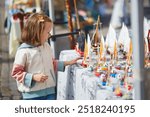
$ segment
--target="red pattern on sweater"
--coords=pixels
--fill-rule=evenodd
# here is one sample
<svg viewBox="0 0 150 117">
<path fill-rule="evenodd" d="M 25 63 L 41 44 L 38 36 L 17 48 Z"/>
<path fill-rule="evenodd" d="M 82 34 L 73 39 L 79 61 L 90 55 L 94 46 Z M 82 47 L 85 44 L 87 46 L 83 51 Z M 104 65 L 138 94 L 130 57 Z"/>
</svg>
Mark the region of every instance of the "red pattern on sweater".
<svg viewBox="0 0 150 117">
<path fill-rule="evenodd" d="M 12 71 L 11 76 L 17 80 L 18 82 L 23 83 L 24 81 L 25 76 L 26 74 L 24 66 L 16 64 L 14 64 Z"/>
</svg>

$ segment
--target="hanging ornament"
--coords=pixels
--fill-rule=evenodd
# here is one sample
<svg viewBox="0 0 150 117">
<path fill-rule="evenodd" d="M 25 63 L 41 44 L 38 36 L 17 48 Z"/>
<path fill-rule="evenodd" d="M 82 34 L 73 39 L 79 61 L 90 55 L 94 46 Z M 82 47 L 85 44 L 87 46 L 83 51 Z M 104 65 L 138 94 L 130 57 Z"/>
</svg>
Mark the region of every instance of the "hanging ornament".
<svg viewBox="0 0 150 117">
<path fill-rule="evenodd" d="M 73 32 L 73 27 L 72 20 L 71 9 L 70 4 L 70 0 L 65 0 L 65 3 L 67 12 L 68 16 L 67 14 L 68 21 L 68 25 L 70 32 Z M 69 35 L 70 45 L 70 46 L 71 49 L 75 49 L 76 41 L 73 36 L 74 35 Z"/>
</svg>

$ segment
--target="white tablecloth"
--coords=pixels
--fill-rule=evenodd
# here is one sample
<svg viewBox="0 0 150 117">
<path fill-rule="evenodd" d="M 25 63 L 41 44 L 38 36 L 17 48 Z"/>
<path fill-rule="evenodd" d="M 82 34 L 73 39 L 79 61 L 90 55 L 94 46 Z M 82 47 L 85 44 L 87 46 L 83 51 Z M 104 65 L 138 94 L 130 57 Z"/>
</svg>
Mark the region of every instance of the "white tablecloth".
<svg viewBox="0 0 150 117">
<path fill-rule="evenodd" d="M 68 66 L 66 67 L 64 72 L 58 72 L 57 89 L 57 99 L 61 100 L 70 99 L 74 99 L 74 89 L 73 85 L 74 83 L 71 71 L 71 68 L 74 66 Z M 79 56 L 74 50 L 64 50 L 66 51 L 62 51 L 60 55 L 59 60 L 64 61 L 68 61 L 73 59 Z"/>
</svg>

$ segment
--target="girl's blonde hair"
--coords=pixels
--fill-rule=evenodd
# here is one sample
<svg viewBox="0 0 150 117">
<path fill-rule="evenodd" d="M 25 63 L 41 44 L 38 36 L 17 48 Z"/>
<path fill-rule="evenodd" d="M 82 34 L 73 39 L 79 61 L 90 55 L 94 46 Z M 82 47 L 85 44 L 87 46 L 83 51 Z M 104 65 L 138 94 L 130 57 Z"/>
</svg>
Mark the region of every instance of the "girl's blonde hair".
<svg viewBox="0 0 150 117">
<path fill-rule="evenodd" d="M 45 22 L 49 22 L 52 23 L 52 20 L 46 15 L 42 13 L 35 13 L 31 15 L 28 19 L 25 25 L 21 35 L 22 41 L 28 44 L 35 46 L 41 45 L 40 37 L 45 27 Z"/>
</svg>

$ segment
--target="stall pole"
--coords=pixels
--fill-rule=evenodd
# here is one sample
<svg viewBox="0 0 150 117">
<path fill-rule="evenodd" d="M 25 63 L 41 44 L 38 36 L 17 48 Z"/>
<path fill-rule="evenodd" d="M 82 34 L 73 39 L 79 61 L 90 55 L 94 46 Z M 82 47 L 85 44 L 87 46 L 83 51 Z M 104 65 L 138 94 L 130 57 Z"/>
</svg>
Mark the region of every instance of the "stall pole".
<svg viewBox="0 0 150 117">
<path fill-rule="evenodd" d="M 132 32 L 133 48 L 133 74 L 134 72 L 133 76 L 135 80 L 134 87 L 135 91 L 134 92 L 134 98 L 135 100 L 139 100 L 144 99 L 144 72 L 145 74 L 144 65 L 144 46 L 143 29 L 143 0 L 131 0 L 131 16 Z"/>
<path fill-rule="evenodd" d="M 53 8 L 54 4 L 54 0 L 48 0 L 49 8 L 49 16 L 53 22 L 54 20 L 55 22 L 54 11 L 54 6 Z M 55 42 L 51 40 L 50 39 L 50 43 L 53 50 L 53 55 L 55 58 Z M 52 36 L 53 35 L 55 34 L 55 30 L 53 25 L 53 28 L 51 32 Z"/>
</svg>

